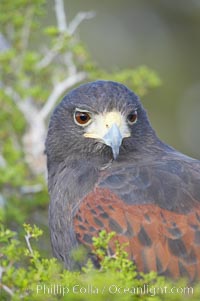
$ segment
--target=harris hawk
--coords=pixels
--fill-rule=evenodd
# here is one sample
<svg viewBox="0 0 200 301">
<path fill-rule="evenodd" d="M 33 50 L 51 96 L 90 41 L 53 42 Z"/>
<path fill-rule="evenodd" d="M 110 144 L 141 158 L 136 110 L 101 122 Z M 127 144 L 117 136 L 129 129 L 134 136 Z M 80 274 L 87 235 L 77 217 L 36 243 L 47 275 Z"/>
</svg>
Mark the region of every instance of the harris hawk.
<svg viewBox="0 0 200 301">
<path fill-rule="evenodd" d="M 71 253 L 81 244 L 92 249 L 92 238 L 105 228 L 107 232 L 114 231 L 120 243 L 127 243 L 127 250 L 130 259 L 134 261 L 138 270 L 143 272 L 154 271 L 161 275 L 165 275 L 173 278 L 186 277 L 191 281 L 200 279 L 200 161 L 189 157 L 177 151 L 160 140 L 151 126 L 146 113 L 138 97 L 124 85 L 110 81 L 97 81 L 82 85 L 68 93 L 57 107 L 51 117 L 46 142 L 46 147 L 48 174 L 48 184 L 50 196 L 49 221 L 52 246 L 54 255 L 65 263 L 66 267 L 72 269 L 75 265 Z"/>
</svg>

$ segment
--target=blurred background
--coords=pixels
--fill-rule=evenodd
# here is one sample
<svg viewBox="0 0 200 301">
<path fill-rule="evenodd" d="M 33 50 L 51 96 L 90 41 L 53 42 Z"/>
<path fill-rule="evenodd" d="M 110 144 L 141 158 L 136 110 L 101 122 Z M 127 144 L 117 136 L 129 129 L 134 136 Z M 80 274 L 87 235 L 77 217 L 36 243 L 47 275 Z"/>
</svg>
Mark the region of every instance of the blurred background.
<svg viewBox="0 0 200 301">
<path fill-rule="evenodd" d="M 87 0 L 34 0 L 16 0 L 10 1 L 2 0 L 0 4 L 0 166 L 0 222 L 24 236 L 22 223 L 36 224 L 46 232 L 40 245 L 41 249 L 51 255 L 48 225 L 48 209 L 49 199 L 47 188 L 46 159 L 44 153 L 44 144 L 50 115 L 56 105 L 69 90 L 84 82 L 100 79 L 116 80 L 122 82 L 139 94 L 153 126 L 161 139 L 187 155 L 200 159 L 200 4 L 200 0 L 177 0 L 173 1 L 163 0 L 111 0 L 107 1 Z"/>
<path fill-rule="evenodd" d="M 177 0 L 173 1 L 163 0 L 111 0 L 107 1 L 89 0 L 64 0 L 65 8 L 69 19 L 72 19 L 78 11 L 94 11 L 96 14 L 94 18 L 84 23 L 79 27 L 78 32 L 82 41 L 84 42 L 92 57 L 99 65 L 109 71 L 114 69 L 116 70 L 124 68 L 134 68 L 141 65 L 145 65 L 157 71 L 162 81 L 162 86 L 154 90 L 142 99 L 144 105 L 148 110 L 149 116 L 154 127 L 161 138 L 181 151 L 200 159 L 200 0 Z M 53 0 L 49 1 L 47 23 L 54 18 L 54 11 Z"/>
</svg>

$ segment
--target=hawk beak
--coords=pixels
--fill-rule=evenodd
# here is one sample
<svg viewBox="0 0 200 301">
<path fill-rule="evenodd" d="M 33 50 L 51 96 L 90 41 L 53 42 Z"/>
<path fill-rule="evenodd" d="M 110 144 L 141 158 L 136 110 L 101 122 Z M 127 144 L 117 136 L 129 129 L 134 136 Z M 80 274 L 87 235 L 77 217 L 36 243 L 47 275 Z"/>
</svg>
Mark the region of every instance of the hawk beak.
<svg viewBox="0 0 200 301">
<path fill-rule="evenodd" d="M 122 136 L 118 126 L 114 123 L 108 131 L 102 138 L 103 142 L 107 145 L 111 147 L 114 159 L 116 159 L 117 158 L 119 154 L 119 150 L 122 142 L 123 137 Z"/>
<path fill-rule="evenodd" d="M 128 127 L 124 116 L 119 112 L 115 111 L 111 111 L 104 114 L 100 114 L 95 116 L 93 122 L 92 121 L 86 129 L 86 133 L 85 131 L 84 136 L 87 138 L 91 138 L 99 140 L 101 143 L 105 144 L 110 147 L 111 147 L 114 159 L 118 158 L 120 148 L 123 138 L 130 137 L 130 131 Z"/>
</svg>

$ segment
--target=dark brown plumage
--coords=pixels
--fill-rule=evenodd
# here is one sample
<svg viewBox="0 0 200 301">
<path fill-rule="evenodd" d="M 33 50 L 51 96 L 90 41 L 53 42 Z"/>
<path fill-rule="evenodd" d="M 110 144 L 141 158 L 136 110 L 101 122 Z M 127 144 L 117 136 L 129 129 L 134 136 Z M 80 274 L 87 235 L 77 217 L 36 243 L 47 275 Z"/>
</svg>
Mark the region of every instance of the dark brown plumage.
<svg viewBox="0 0 200 301">
<path fill-rule="evenodd" d="M 139 271 L 147 272 L 153 270 L 159 273 L 176 279 L 181 276 L 186 277 L 191 281 L 200 279 L 200 162 L 182 154 L 160 141 L 157 137 L 149 122 L 145 112 L 137 96 L 123 85 L 114 82 L 99 81 L 81 86 L 69 93 L 57 107 L 51 119 L 46 144 L 48 167 L 49 190 L 51 197 L 49 215 L 52 245 L 55 256 L 63 260 L 68 268 L 74 268 L 74 263 L 70 254 L 80 243 L 92 249 L 92 237 L 97 236 L 100 230 L 115 231 L 120 243 L 128 242 L 127 251 L 130 257 L 136 264 Z"/>
</svg>

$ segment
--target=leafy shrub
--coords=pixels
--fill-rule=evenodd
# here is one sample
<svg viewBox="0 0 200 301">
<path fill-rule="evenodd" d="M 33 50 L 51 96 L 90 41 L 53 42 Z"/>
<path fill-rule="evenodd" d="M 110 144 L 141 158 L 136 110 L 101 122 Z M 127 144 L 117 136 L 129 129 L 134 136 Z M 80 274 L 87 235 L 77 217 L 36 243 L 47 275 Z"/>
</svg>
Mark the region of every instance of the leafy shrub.
<svg viewBox="0 0 200 301">
<path fill-rule="evenodd" d="M 193 286 L 188 284 L 183 280 L 176 282 L 172 282 L 162 277 L 157 276 L 154 272 L 148 274 L 138 273 L 134 264 L 128 259 L 127 254 L 116 240 L 116 252 L 112 256 L 109 252 L 108 243 L 115 233 L 107 233 L 103 230 L 96 239 L 94 237 L 94 253 L 100 259 L 100 269 L 95 269 L 90 259 L 86 264 L 81 271 L 73 271 L 65 270 L 62 265 L 54 258 L 49 259 L 42 256 L 36 247 L 32 247 L 32 241 L 36 241 L 42 235 L 42 231 L 36 226 L 31 227 L 31 225 L 24 225 L 25 233 L 25 240 L 18 239 L 17 233 L 1 227 L 0 235 L 1 253 L 0 277 L 1 301 L 16 300 L 38 301 L 49 300 L 79 300 L 84 301 L 95 300 L 99 301 L 112 300 L 165 300 L 169 301 L 174 300 L 178 301 L 187 300 L 199 300 L 200 296 L 200 290 L 198 286 Z"/>
</svg>

